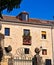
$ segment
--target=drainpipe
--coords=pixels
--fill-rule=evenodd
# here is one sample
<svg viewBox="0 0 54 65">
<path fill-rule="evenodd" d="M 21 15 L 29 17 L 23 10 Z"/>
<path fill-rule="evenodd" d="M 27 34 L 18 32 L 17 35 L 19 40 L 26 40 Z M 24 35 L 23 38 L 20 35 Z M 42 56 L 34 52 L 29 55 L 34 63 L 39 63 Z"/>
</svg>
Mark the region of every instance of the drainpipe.
<svg viewBox="0 0 54 65">
<path fill-rule="evenodd" d="M 52 47 L 52 65 L 54 64 L 54 63 L 53 60 L 54 62 L 53 56 L 54 58 L 53 54 L 54 52 L 53 49 L 53 44 L 54 46 L 53 41 L 53 26 L 51 26 L 51 35 Z"/>
</svg>

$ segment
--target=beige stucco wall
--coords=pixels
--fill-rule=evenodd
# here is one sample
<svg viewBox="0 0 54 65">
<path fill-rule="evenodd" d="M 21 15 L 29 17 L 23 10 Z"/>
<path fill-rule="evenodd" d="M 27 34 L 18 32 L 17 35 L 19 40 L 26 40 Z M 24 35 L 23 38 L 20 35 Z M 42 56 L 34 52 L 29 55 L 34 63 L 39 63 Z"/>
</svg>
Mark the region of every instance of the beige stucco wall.
<svg viewBox="0 0 54 65">
<path fill-rule="evenodd" d="M 21 47 L 28 48 L 30 48 L 32 55 L 36 54 L 34 52 L 35 47 L 36 48 L 37 47 L 41 48 L 39 47 L 43 46 L 41 47 L 45 49 L 46 47 L 47 51 L 47 55 L 42 55 L 42 52 L 41 54 L 42 51 L 40 53 L 44 60 L 45 59 L 52 59 L 52 44 L 51 33 L 51 29 L 49 26 L 48 29 L 45 25 L 45 27 L 40 26 L 40 27 L 35 25 L 35 26 L 30 25 L 26 25 L 25 23 L 25 25 L 19 24 L 10 24 L 12 23 L 6 24 L 2 23 L 2 28 L 0 32 L 4 34 L 4 28 L 10 28 L 10 36 L 5 36 L 4 43 L 5 48 L 6 46 L 11 45 L 12 47 L 12 54 L 15 55 L 16 54 L 16 50 Z M 29 29 L 30 31 L 30 33 L 32 38 L 31 42 L 33 43 L 30 45 L 23 45 L 23 36 L 22 38 L 23 34 L 23 29 Z M 46 31 L 46 36 L 47 36 L 45 40 L 43 39 L 41 39 L 41 31 Z"/>
</svg>

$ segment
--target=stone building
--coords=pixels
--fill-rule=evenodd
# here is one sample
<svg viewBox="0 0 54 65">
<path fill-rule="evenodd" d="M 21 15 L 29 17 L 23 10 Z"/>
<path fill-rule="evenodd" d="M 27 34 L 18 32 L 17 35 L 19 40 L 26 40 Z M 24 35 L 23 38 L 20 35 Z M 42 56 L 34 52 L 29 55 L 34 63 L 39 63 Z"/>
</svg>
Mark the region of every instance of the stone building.
<svg viewBox="0 0 54 65">
<path fill-rule="evenodd" d="M 40 54 L 45 62 L 45 59 L 51 59 L 52 65 L 53 63 L 53 49 L 54 45 L 53 47 L 54 43 L 54 21 L 41 20 L 39 19 L 29 18 L 29 14 L 26 12 L 21 12 L 20 14 L 15 17 L 16 16 L 5 16 L 7 15 L 3 16 L 3 19 L 0 19 L 0 24 L 1 22 L 0 29 L 1 27 L 0 31 L 0 35 L 4 35 L 4 40 L 3 38 L 2 40 L 0 36 L 0 44 L 1 44 L 3 48 L 6 48 L 10 45 L 12 47 L 12 51 L 11 52 L 13 56 L 18 55 L 24 55 L 33 56 L 35 54 L 34 50 L 37 46 L 41 51 Z M 4 51 L 4 54 L 6 54 L 6 51 Z"/>
</svg>

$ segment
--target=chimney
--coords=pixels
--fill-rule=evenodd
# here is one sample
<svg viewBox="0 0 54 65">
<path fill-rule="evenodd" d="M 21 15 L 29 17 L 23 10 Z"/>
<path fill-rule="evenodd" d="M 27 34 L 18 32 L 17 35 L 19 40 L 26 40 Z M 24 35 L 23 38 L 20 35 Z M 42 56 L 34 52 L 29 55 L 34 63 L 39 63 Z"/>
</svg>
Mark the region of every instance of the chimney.
<svg viewBox="0 0 54 65">
<path fill-rule="evenodd" d="M 25 12 L 21 12 L 18 16 L 15 17 L 23 21 L 29 21 L 29 14 L 28 13 L 24 11 Z"/>
</svg>

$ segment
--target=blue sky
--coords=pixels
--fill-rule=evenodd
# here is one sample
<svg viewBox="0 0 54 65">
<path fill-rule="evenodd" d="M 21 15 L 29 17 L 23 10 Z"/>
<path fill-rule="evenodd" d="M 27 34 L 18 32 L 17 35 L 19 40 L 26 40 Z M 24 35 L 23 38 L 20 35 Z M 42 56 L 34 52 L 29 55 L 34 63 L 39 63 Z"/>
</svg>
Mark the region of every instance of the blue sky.
<svg viewBox="0 0 54 65">
<path fill-rule="evenodd" d="M 8 14 L 6 10 L 3 11 L 4 16 L 5 15 L 8 15 L 15 16 L 19 14 L 20 12 L 25 11 L 29 13 L 30 18 L 36 18 L 46 20 L 53 20 L 54 12 L 54 0 L 23 0 L 20 6 L 20 8 L 16 9 L 15 9 L 9 13 Z"/>
</svg>

